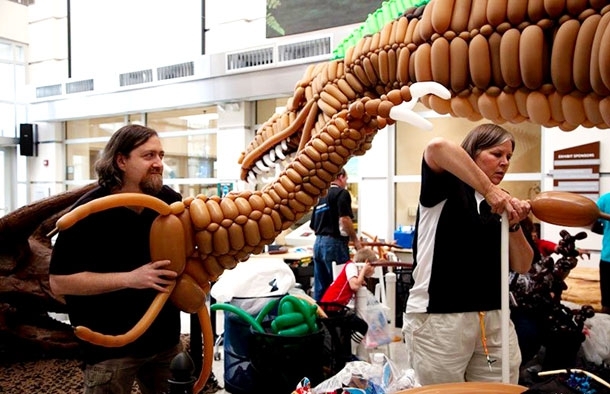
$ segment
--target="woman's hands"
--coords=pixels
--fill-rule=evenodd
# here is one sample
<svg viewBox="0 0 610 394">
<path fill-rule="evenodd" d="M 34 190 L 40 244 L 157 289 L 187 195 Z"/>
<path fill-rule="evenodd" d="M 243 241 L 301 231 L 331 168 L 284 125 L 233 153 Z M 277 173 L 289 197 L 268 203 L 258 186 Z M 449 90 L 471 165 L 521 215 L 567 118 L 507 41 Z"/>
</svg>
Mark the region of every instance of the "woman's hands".
<svg viewBox="0 0 610 394">
<path fill-rule="evenodd" d="M 484 196 L 491 208 L 491 212 L 501 215 L 506 211 L 509 222 L 509 226 L 518 223 L 527 217 L 532 209 L 529 201 L 523 200 L 513 197 L 501 188 L 499 186 L 491 184 L 491 185 L 487 190 Z"/>
<path fill-rule="evenodd" d="M 506 211 L 510 227 L 511 226 L 518 223 L 527 217 L 531 209 L 531 206 L 528 201 L 520 200 L 511 196 L 505 191 L 496 185 L 492 184 L 487 190 L 484 197 L 490 206 L 493 213 L 501 214 Z M 511 232 L 509 247 L 509 264 L 511 269 L 516 272 L 521 274 L 526 272 L 530 269 L 533 256 L 533 251 L 522 231 Z"/>
</svg>

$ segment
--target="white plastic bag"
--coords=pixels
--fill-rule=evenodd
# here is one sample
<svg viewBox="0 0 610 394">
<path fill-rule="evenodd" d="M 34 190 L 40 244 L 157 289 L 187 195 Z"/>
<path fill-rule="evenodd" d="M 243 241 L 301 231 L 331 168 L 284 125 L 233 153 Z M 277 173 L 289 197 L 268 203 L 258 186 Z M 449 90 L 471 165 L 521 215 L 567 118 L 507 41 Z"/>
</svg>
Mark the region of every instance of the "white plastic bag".
<svg viewBox="0 0 610 394">
<path fill-rule="evenodd" d="M 368 323 L 368 329 L 362 342 L 366 348 L 373 348 L 388 344 L 393 340 L 390 333 L 390 327 L 388 323 L 387 312 L 388 308 L 379 302 L 371 292 L 367 290 L 367 305 L 365 315 L 361 317 Z"/>
<path fill-rule="evenodd" d="M 374 369 L 373 365 L 365 361 L 354 361 L 346 363 L 345 367 L 332 377 L 322 382 L 312 389 L 312 394 L 319 394 L 334 393 L 340 390 L 345 390 L 349 388 L 362 388 L 362 392 L 380 394 L 388 394 L 395 393 L 399 391 L 417 387 L 414 376 L 414 370 L 410 369 L 402 370 L 384 354 L 384 360 L 382 368 L 383 372 L 383 377 L 380 384 L 374 384 L 371 380 Z"/>
<path fill-rule="evenodd" d="M 257 257 L 238 264 L 231 270 L 225 270 L 219 278 L 217 282 L 212 286 L 210 293 L 219 303 L 230 302 L 233 297 L 247 298 L 254 297 L 265 297 L 286 294 L 296 283 L 295 277 L 291 269 L 282 259 L 274 258 L 259 258 Z"/>
<path fill-rule="evenodd" d="M 586 338 L 581 347 L 584 356 L 586 360 L 597 365 L 610 364 L 610 315 L 601 313 L 597 313 L 593 316 L 585 321 L 585 330 Z"/>
</svg>

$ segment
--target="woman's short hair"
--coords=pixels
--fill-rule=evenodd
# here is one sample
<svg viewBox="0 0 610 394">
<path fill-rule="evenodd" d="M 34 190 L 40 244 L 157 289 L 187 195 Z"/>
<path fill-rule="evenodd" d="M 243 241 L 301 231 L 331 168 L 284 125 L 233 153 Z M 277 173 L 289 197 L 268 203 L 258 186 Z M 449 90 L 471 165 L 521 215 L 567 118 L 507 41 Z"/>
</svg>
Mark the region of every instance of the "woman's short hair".
<svg viewBox="0 0 610 394">
<path fill-rule="evenodd" d="M 484 150 L 503 143 L 508 140 L 511 141 L 513 151 L 515 147 L 515 140 L 513 135 L 509 131 L 498 125 L 490 123 L 482 124 L 472 129 L 464 139 L 461 145 L 464 150 L 474 159 L 478 153 Z"/>
<path fill-rule="evenodd" d="M 155 130 L 145 126 L 134 124 L 129 124 L 117 130 L 111 137 L 104 149 L 100 157 L 95 164 L 95 170 L 98 176 L 98 184 L 111 190 L 121 187 L 123 182 L 123 172 L 116 163 L 116 159 L 119 154 L 128 157 L 132 151 L 143 144 L 151 138 L 159 135 Z"/>
</svg>

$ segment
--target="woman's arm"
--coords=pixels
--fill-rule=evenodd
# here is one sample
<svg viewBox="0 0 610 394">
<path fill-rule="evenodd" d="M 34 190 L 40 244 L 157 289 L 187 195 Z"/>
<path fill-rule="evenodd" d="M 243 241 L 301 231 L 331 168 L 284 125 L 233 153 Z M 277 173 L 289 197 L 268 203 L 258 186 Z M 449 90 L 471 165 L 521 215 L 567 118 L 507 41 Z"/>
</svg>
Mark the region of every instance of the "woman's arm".
<svg viewBox="0 0 610 394">
<path fill-rule="evenodd" d="M 484 172 L 478 167 L 474 161 L 461 146 L 442 138 L 434 138 L 427 145 L 424 152 L 424 159 L 433 172 L 439 173 L 445 171 L 450 172 L 458 178 L 472 187 L 484 196 L 495 186 Z"/>
<path fill-rule="evenodd" d="M 424 159 L 430 168 L 436 172 L 448 171 L 483 195 L 490 206 L 493 213 L 502 214 L 506 210 L 509 226 L 518 223 L 528 215 L 531 208 L 528 202 L 514 198 L 498 186 L 493 184 L 489 178 L 477 165 L 474 161 L 462 147 L 452 142 L 442 138 L 433 138 L 426 147 L 424 154 Z M 533 251 L 521 229 L 509 234 L 509 259 L 511 268 L 519 273 L 528 272 L 532 261 Z"/>
<path fill-rule="evenodd" d="M 531 267 L 534 255 L 533 251 L 521 228 L 513 232 L 509 232 L 509 265 L 512 270 L 518 273 L 523 274 L 527 272 Z"/>
<path fill-rule="evenodd" d="M 494 185 L 485 173 L 478 167 L 474 161 L 462 147 L 454 143 L 443 138 L 438 137 L 431 140 L 424 152 L 424 159 L 430 168 L 435 172 L 439 173 L 444 171 L 448 171 L 473 188 L 485 197 L 491 208 L 492 213 L 501 214 L 507 211 L 507 216 L 511 225 L 517 223 L 525 217 L 529 213 L 530 209 L 529 203 L 512 197 L 505 191 L 497 185 Z"/>
</svg>

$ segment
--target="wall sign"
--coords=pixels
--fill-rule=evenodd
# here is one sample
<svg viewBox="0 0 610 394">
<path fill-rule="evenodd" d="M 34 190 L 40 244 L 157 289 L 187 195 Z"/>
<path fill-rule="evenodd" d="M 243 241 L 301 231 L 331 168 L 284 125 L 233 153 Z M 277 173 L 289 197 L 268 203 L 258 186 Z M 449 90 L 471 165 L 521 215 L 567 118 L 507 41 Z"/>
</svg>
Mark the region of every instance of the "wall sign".
<svg viewBox="0 0 610 394">
<path fill-rule="evenodd" d="M 554 159 L 553 163 L 554 167 L 550 174 L 553 178 L 553 182 L 554 190 L 578 193 L 595 200 L 599 197 L 600 187 L 600 179 L 599 168 L 601 163 L 600 156 L 600 141 L 559 150 L 554 152 Z"/>
</svg>

